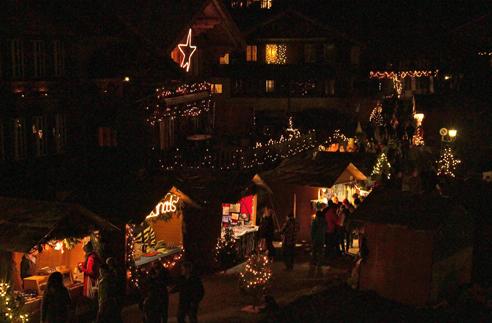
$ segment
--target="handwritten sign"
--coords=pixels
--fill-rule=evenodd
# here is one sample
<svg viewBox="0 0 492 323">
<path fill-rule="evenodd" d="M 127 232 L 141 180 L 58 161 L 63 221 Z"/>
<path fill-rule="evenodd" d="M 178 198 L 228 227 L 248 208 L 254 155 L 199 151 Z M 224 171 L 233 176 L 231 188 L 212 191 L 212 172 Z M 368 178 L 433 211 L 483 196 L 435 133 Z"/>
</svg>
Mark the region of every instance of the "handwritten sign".
<svg viewBox="0 0 492 323">
<path fill-rule="evenodd" d="M 166 215 L 166 214 L 175 212 L 177 209 L 177 204 L 179 201 L 179 197 L 173 194 L 169 193 L 167 193 L 163 200 L 159 202 L 151 212 L 146 218 L 147 219 L 155 218 L 160 216 L 161 215 Z"/>
</svg>

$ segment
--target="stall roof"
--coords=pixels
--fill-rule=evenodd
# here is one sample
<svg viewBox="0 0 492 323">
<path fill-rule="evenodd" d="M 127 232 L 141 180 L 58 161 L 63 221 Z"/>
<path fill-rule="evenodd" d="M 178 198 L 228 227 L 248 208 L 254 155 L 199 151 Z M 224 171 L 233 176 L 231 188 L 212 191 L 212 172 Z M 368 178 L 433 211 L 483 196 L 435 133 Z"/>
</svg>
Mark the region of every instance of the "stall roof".
<svg viewBox="0 0 492 323">
<path fill-rule="evenodd" d="M 447 220 L 454 214 L 455 210 L 459 206 L 450 199 L 442 197 L 438 193 L 422 194 L 387 188 L 379 188 L 374 190 L 364 201 L 360 207 L 354 213 L 353 217 L 354 221 L 402 225 L 415 229 L 428 230 L 436 229 L 442 222 Z"/>
<path fill-rule="evenodd" d="M 357 153 L 340 153 L 318 152 L 308 151 L 283 160 L 278 167 L 272 170 L 261 172 L 259 176 L 265 184 L 278 183 L 283 183 L 297 185 L 317 187 L 330 187 L 338 183 L 342 183 L 351 176 L 358 180 L 365 180 L 366 176 L 362 173 L 374 164 L 375 154 Z"/>
<path fill-rule="evenodd" d="M 97 229 L 111 229 L 119 230 L 114 225 L 81 206 L 77 204 L 64 203 L 56 202 L 0 197 L 0 250 L 26 252 L 38 244 L 53 239 L 61 239 L 71 237 L 82 237 Z"/>
</svg>

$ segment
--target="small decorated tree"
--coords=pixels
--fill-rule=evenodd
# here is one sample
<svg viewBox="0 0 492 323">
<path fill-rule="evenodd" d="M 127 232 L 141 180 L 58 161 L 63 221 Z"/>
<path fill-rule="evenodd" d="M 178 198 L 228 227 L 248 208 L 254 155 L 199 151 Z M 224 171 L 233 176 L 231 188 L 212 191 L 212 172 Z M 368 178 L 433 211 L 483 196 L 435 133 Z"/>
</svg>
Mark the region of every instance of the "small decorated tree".
<svg viewBox="0 0 492 323">
<path fill-rule="evenodd" d="M 215 250 L 215 260 L 219 265 L 221 270 L 226 270 L 232 266 L 236 263 L 238 253 L 237 252 L 237 246 L 235 238 L 234 240 L 233 232 L 232 228 L 228 227 L 225 230 L 224 235 L 218 239 L 217 244 Z"/>
<path fill-rule="evenodd" d="M 378 157 L 376 163 L 373 168 L 371 175 L 371 177 L 376 178 L 381 178 L 385 175 L 387 179 L 390 179 L 391 173 L 391 165 L 389 162 L 385 153 L 381 153 Z"/>
<path fill-rule="evenodd" d="M 9 283 L 4 282 L 0 282 L 0 322 L 19 323 L 29 322 L 29 315 L 22 312 L 22 308 L 26 300 L 21 295 L 15 295 Z"/>
<path fill-rule="evenodd" d="M 240 287 L 242 291 L 249 295 L 253 296 L 254 300 L 253 308 L 256 306 L 260 298 L 264 296 L 270 285 L 272 274 L 271 264 L 268 256 L 258 253 L 253 253 L 247 260 L 244 270 L 240 274 Z"/>
<path fill-rule="evenodd" d="M 441 156 L 437 162 L 437 176 L 455 177 L 455 173 L 456 169 L 461 162 L 461 160 L 455 158 L 455 157 L 451 148 L 447 147 L 441 152 Z"/>
</svg>

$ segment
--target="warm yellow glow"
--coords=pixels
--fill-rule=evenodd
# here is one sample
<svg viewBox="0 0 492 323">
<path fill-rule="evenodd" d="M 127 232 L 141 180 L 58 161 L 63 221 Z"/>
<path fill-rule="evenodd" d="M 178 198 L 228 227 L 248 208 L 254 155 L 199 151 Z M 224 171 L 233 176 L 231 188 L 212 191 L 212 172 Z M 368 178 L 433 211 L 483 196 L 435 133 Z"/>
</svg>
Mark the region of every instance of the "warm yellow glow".
<svg viewBox="0 0 492 323">
<path fill-rule="evenodd" d="M 452 77 L 449 75 L 445 75 L 444 78 L 444 80 L 450 80 Z"/>
<path fill-rule="evenodd" d="M 62 241 L 57 241 L 54 247 L 54 250 L 60 251 L 63 255 L 64 252 L 63 243 Z"/>
<path fill-rule="evenodd" d="M 266 93 L 270 93 L 274 92 L 275 88 L 275 81 L 273 80 L 266 80 L 265 83 L 265 91 Z"/>
<path fill-rule="evenodd" d="M 156 206 L 146 218 L 147 219 L 158 217 L 160 215 L 167 213 L 171 213 L 176 211 L 177 210 L 177 206 L 176 206 L 179 200 L 179 197 L 173 194 L 169 193 L 167 193 L 163 200 L 156 205 Z"/>
<path fill-rule="evenodd" d="M 450 135 L 448 136 L 452 138 L 456 137 L 457 133 L 457 130 L 455 129 L 449 129 L 448 134 Z"/>
<path fill-rule="evenodd" d="M 286 54 L 287 50 L 287 46 L 284 44 L 266 44 L 265 51 L 265 62 L 268 64 L 286 64 L 287 62 L 287 58 Z"/>
<path fill-rule="evenodd" d="M 130 81 L 130 77 L 129 76 L 125 76 L 124 79 L 125 82 L 129 82 Z"/>
<path fill-rule="evenodd" d="M 213 83 L 211 87 L 212 93 L 217 94 L 222 94 L 223 92 L 222 88 L 222 84 L 220 83 L 215 83 L 214 85 Z"/>
<path fill-rule="evenodd" d="M 420 126 L 424 118 L 424 114 L 422 113 L 416 113 L 414 116 L 415 121 L 416 119 L 417 125 L 418 126 Z"/>
<path fill-rule="evenodd" d="M 225 53 L 224 55 L 219 57 L 219 64 L 224 65 L 230 64 L 229 63 L 229 53 Z"/>
</svg>

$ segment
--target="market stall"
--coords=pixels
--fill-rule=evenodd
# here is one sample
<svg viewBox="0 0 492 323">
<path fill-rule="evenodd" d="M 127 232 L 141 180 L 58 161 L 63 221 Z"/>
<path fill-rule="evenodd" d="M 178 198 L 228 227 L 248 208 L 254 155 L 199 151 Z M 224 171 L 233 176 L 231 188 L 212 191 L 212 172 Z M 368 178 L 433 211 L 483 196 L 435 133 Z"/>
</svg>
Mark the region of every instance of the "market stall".
<svg viewBox="0 0 492 323">
<path fill-rule="evenodd" d="M 10 267 L 10 273 L 7 278 L 15 296 L 23 299 L 25 303 L 21 310 L 32 318 L 38 318 L 40 311 L 42 298 L 49 275 L 56 271 L 62 273 L 64 282 L 76 304 L 82 295 L 83 283 L 83 274 L 77 269 L 84 260 L 83 244 L 90 240 L 97 241 L 99 230 L 118 230 L 115 226 L 82 207 L 75 204 L 7 198 L 0 197 L 0 250 L 8 253 L 9 257 L 2 258 L 2 266 Z"/>
<path fill-rule="evenodd" d="M 262 205 L 271 205 L 276 215 L 280 226 L 284 222 L 287 215 L 293 213 L 299 226 L 298 242 L 311 240 L 310 231 L 312 218 L 317 209 L 325 208 L 329 199 L 337 198 L 340 202 L 346 198 L 352 203 L 352 197 L 355 192 L 362 195 L 369 193 L 363 189 L 366 178 L 361 169 L 371 169 L 375 155 L 356 153 L 306 152 L 284 160 L 275 169 L 259 173 L 253 178 L 253 182 L 264 192 L 258 202 Z"/>
<path fill-rule="evenodd" d="M 256 243 L 256 233 L 258 229 L 256 218 L 257 212 L 257 194 L 242 197 L 237 203 L 222 203 L 222 224 L 221 237 L 224 237 L 226 228 L 231 228 L 233 231 L 233 236 L 236 241 L 238 258 L 242 259 L 246 257 L 255 249 Z"/>
<path fill-rule="evenodd" d="M 147 215 L 144 221 L 136 225 L 132 224 L 127 225 L 127 232 L 126 236 L 127 244 L 127 262 L 130 277 L 135 277 L 135 271 L 140 271 L 152 265 L 153 262 L 159 261 L 163 263 L 165 267 L 169 268 L 182 258 L 184 250 L 183 246 L 184 216 L 184 212 L 185 206 L 196 208 L 200 207 L 186 195 L 175 187 L 172 187 Z"/>
</svg>

